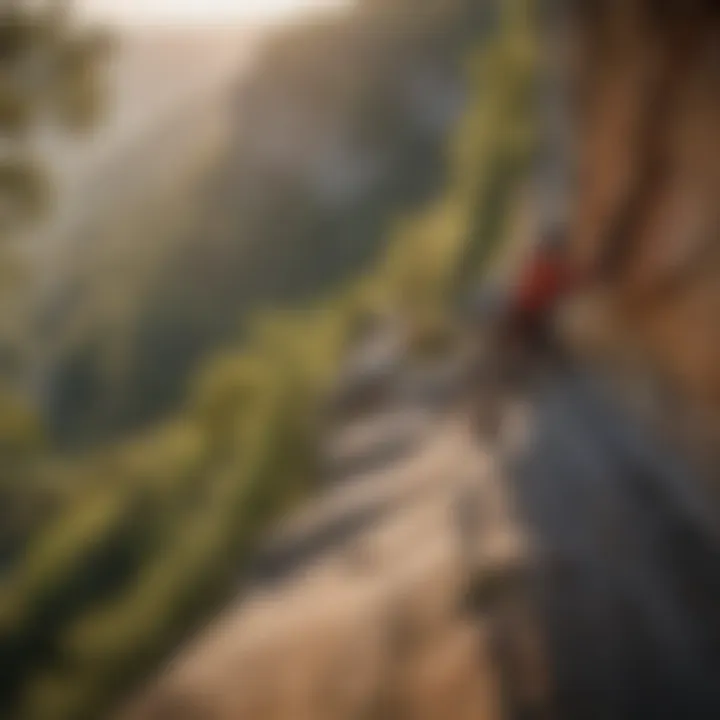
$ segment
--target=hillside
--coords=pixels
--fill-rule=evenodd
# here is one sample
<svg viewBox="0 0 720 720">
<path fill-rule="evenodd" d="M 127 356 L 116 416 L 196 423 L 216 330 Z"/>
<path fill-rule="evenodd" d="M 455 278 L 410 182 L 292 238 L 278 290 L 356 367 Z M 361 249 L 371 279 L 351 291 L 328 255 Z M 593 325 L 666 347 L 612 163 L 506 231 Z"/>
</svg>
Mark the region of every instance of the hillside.
<svg viewBox="0 0 720 720">
<path fill-rule="evenodd" d="M 52 422 L 67 422 L 68 430 L 75 421 L 68 403 L 64 377 L 66 362 L 90 343 L 100 343 L 104 355 L 115 353 L 107 344 L 128 341 L 124 335 L 149 302 L 148 293 L 181 235 L 191 226 L 190 208 L 197 205 L 204 178 L 215 164 L 228 126 L 230 93 L 252 58 L 263 33 L 259 30 L 155 30 L 121 35 L 109 82 L 107 119 L 90 138 L 59 138 L 48 131 L 42 146 L 59 192 L 52 215 L 30 240 L 33 283 L 29 291 L 32 316 L 25 354 L 32 372 L 24 374 Z M 175 210 L 180 204 L 188 208 L 180 218 Z M 131 284 L 131 297 L 123 297 Z"/>
<path fill-rule="evenodd" d="M 64 212 L 53 221 L 52 253 L 43 242 L 38 364 L 32 379 L 58 438 L 73 444 L 125 432 L 158 418 L 181 401 L 191 374 L 209 353 L 237 340 L 253 310 L 309 300 L 338 286 L 372 264 L 382 252 L 387 225 L 403 208 L 419 203 L 442 183 L 445 140 L 464 104 L 463 48 L 473 32 L 472 5 L 458 2 L 419 14 L 380 11 L 369 4 L 352 13 L 276 31 L 261 42 L 224 32 L 220 43 L 206 38 L 143 38 L 128 46 L 126 61 L 119 63 L 119 107 L 113 122 L 72 161 L 80 166 L 69 190 Z M 165 68 L 184 63 L 192 72 L 166 74 Z M 74 212 L 73 197 L 82 202 Z"/>
<path fill-rule="evenodd" d="M 348 42 L 353 33 L 341 24 L 294 26 L 265 46 L 240 93 L 227 146 L 200 186 L 208 195 L 189 227 L 160 245 L 169 250 L 145 277 L 147 254 L 156 251 L 159 234 L 135 211 L 123 219 L 138 222 L 137 233 L 119 232 L 114 247 L 127 251 L 127 263 L 86 264 L 89 289 L 79 306 L 99 313 L 53 359 L 54 380 L 45 397 L 67 399 L 51 415 L 50 433 L 23 406 L 3 405 L 2 457 L 9 471 L 0 489 L 7 522 L 2 540 L 4 574 L 0 597 L 0 660 L 8 669 L 0 681 L 0 710 L 11 718 L 38 720 L 96 718 L 150 673 L 227 599 L 267 528 L 323 485 L 319 445 L 332 416 L 327 403 L 359 330 L 377 315 L 397 310 L 414 348 L 433 336 L 460 285 L 480 273 L 485 257 L 502 242 L 509 225 L 484 212 L 512 205 L 533 142 L 525 121 L 532 71 L 531 29 L 524 14 L 503 16 L 502 32 L 475 24 L 475 4 L 438 1 L 437 16 L 359 7 L 357 49 Z M 261 119 L 274 117 L 274 104 L 248 102 L 246 93 L 269 87 L 268 98 L 290 94 L 300 71 L 310 84 L 327 89 L 327 104 L 297 102 L 299 108 L 327 108 L 327 122 L 318 127 L 320 138 L 328 127 L 345 128 L 358 144 L 353 159 L 375 147 L 391 161 L 382 181 L 349 200 L 331 193 L 321 205 L 316 164 L 299 164 L 290 142 L 290 162 L 269 163 L 268 147 L 246 142 L 244 112 L 257 107 Z M 441 102 L 443 123 L 406 136 L 406 122 L 419 120 L 403 89 L 418 65 L 439 63 L 453 102 Z M 348 68 L 337 78 L 326 53 L 348 46 Z M 172 193 L 159 218 L 175 220 L 189 204 Z M 386 117 L 375 99 L 381 91 L 403 98 Z M 349 76 L 368 85 L 332 102 Z M 106 325 L 107 302 L 121 323 Z M 501 184 L 490 182 L 495 172 L 508 165 Z M 361 106 L 345 105 L 357 96 Z"/>
</svg>

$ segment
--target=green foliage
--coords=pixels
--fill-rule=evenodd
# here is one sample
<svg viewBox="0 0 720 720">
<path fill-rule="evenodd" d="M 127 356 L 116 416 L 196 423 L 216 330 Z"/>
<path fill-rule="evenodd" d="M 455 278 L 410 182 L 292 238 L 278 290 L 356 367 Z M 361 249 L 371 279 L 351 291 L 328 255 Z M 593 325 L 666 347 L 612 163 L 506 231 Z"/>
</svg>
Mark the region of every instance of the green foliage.
<svg viewBox="0 0 720 720">
<path fill-rule="evenodd" d="M 215 360 L 199 378 L 184 417 L 139 439 L 82 461 L 83 471 L 96 475 L 95 489 L 81 493 L 32 540 L 25 559 L 0 587 L 0 642 L 15 666 L 7 681 L 26 691 L 15 703 L 21 718 L 83 718 L 154 662 L 190 628 L 196 617 L 215 601 L 245 554 L 272 521 L 312 489 L 316 475 L 314 418 L 325 387 L 339 361 L 352 313 L 345 313 L 350 304 L 341 300 L 302 314 L 264 316 L 254 323 L 245 351 Z M 39 670 L 52 656 L 54 671 Z"/>
<path fill-rule="evenodd" d="M 498 250 L 506 244 L 514 208 L 525 185 L 535 145 L 533 104 L 537 61 L 532 13 L 533 3 L 527 0 L 503 3 L 498 30 L 493 37 L 471 56 L 469 64 L 472 91 L 470 102 L 451 145 L 451 166 L 447 188 L 438 200 L 426 209 L 398 223 L 378 275 L 378 289 L 393 305 L 400 307 L 418 329 L 437 325 L 438 319 L 456 296 L 485 272 Z"/>
<path fill-rule="evenodd" d="M 501 31 L 482 57 L 476 61 L 477 84 L 483 89 L 483 99 L 472 108 L 466 121 L 473 129 L 461 136 L 457 151 L 460 156 L 482 158 L 481 162 L 467 162 L 462 171 L 463 189 L 471 203 L 463 250 L 457 269 L 457 282 L 460 287 L 476 279 L 480 270 L 489 262 L 507 239 L 513 204 L 518 201 L 518 190 L 522 191 L 536 145 L 534 104 L 536 83 L 536 71 L 539 61 L 533 22 L 534 3 L 529 0 L 516 0 L 504 4 Z"/>
<path fill-rule="evenodd" d="M 0 462 L 5 469 L 10 464 L 16 464 L 35 453 L 43 442 L 43 430 L 36 415 L 18 398 L 8 391 L 0 388 Z"/>
<path fill-rule="evenodd" d="M 12 140 L 11 153 L 5 152 L 0 162 L 0 238 L 6 235 L 46 208 L 47 184 L 43 168 L 39 169 L 33 157 L 30 143 L 35 125 L 46 120 L 57 121 L 68 131 L 86 130 L 98 120 L 104 103 L 102 90 L 105 86 L 105 68 L 111 45 L 109 37 L 95 30 L 77 30 L 66 2 L 35 3 L 20 0 L 0 5 L 0 139 L 5 143 Z"/>
</svg>

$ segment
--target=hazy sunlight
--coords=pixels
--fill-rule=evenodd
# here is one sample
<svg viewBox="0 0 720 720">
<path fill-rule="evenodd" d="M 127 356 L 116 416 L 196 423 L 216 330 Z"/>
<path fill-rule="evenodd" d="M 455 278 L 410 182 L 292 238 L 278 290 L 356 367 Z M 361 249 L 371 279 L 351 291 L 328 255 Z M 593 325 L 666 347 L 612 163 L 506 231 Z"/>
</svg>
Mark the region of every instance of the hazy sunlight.
<svg viewBox="0 0 720 720">
<path fill-rule="evenodd" d="M 126 24 L 161 23 L 216 23 L 253 20 L 276 20 L 306 12 L 349 4 L 348 0 L 121 0 L 84 0 L 83 5 L 87 14 L 104 20 Z"/>
</svg>

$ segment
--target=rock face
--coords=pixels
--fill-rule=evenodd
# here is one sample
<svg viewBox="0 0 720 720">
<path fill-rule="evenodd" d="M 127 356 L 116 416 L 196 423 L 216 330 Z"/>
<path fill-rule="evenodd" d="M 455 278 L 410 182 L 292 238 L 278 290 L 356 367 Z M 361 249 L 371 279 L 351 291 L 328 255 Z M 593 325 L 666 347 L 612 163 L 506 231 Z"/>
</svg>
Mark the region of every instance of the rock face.
<svg viewBox="0 0 720 720">
<path fill-rule="evenodd" d="M 720 106 L 718 87 L 718 48 L 720 44 L 720 12 L 718 3 L 641 0 L 619 3 L 608 1 L 578 4 L 578 59 L 579 185 L 573 236 L 578 260 L 603 270 L 606 294 L 605 303 L 614 321 L 615 335 L 609 345 L 668 379 L 684 407 L 678 429 L 689 435 L 707 434 L 702 443 L 708 448 L 717 440 L 720 423 L 720 250 L 720 145 L 717 141 Z"/>
<path fill-rule="evenodd" d="M 553 718 L 612 718 L 717 717 L 720 710 L 717 609 L 720 602 L 720 536 L 712 511 L 688 465 L 665 442 L 634 417 L 596 375 L 576 369 L 552 375 L 534 393 L 529 416 L 531 432 L 526 446 L 516 455 L 510 475 L 526 530 L 538 550 L 531 582 L 535 609 L 545 636 L 545 657 L 553 678 Z"/>
</svg>

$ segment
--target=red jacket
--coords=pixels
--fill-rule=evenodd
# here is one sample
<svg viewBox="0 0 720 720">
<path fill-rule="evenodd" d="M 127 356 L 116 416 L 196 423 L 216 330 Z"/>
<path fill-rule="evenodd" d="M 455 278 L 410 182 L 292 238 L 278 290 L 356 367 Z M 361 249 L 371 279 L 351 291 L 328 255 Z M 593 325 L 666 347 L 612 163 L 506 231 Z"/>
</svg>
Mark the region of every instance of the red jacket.
<svg viewBox="0 0 720 720">
<path fill-rule="evenodd" d="M 517 281 L 512 298 L 512 314 L 528 319 L 539 319 L 546 316 L 553 311 L 559 300 L 574 287 L 577 279 L 566 261 L 560 257 L 555 257 L 539 252 L 524 267 Z"/>
</svg>

